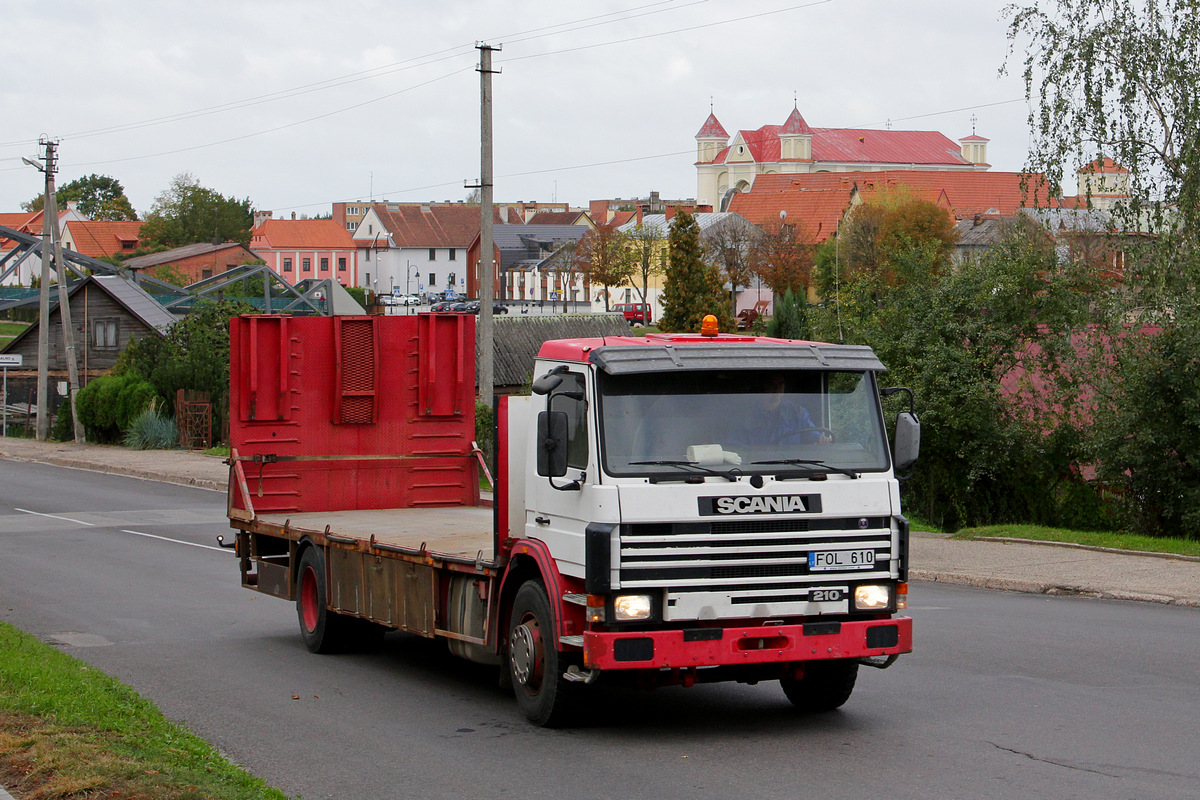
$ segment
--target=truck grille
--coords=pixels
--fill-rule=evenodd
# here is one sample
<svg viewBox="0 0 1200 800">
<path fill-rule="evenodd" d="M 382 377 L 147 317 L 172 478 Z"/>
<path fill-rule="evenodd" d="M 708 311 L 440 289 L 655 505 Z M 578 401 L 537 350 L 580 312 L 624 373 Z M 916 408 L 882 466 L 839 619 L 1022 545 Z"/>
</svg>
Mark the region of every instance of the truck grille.
<svg viewBox="0 0 1200 800">
<path fill-rule="evenodd" d="M 629 524 L 621 526 L 620 577 L 622 589 L 643 586 L 662 587 L 677 591 L 734 591 L 740 594 L 804 588 L 811 584 L 886 574 L 890 571 L 891 547 L 891 520 L 887 517 L 830 519 L 745 520 L 696 523 Z M 874 570 L 810 571 L 807 560 L 810 550 L 869 549 L 875 552 Z"/>
</svg>

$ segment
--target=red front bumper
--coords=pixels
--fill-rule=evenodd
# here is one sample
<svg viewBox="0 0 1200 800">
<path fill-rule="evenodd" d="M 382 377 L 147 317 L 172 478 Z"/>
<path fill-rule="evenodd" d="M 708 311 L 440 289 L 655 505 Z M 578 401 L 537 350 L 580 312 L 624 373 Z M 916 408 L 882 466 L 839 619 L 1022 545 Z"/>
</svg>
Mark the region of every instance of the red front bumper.
<svg viewBox="0 0 1200 800">
<path fill-rule="evenodd" d="M 912 619 L 905 616 L 891 619 L 839 622 L 817 622 L 800 625 L 741 627 L 629 632 L 584 632 L 583 650 L 585 667 L 613 670 L 680 668 L 839 659 L 891 655 L 912 652 Z"/>
</svg>

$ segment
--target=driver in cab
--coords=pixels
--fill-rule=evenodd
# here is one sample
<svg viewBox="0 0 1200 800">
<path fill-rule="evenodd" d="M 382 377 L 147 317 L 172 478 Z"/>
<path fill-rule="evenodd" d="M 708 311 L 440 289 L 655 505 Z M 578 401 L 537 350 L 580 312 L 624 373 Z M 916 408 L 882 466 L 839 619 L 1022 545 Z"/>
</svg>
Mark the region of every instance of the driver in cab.
<svg viewBox="0 0 1200 800">
<path fill-rule="evenodd" d="M 770 375 L 764 380 L 761 393 L 754 398 L 758 411 L 749 415 L 745 434 L 746 444 L 770 445 L 803 444 L 827 444 L 833 440 L 829 431 L 816 425 L 808 409 L 793 395 L 787 393 L 785 376 L 779 373 Z"/>
</svg>

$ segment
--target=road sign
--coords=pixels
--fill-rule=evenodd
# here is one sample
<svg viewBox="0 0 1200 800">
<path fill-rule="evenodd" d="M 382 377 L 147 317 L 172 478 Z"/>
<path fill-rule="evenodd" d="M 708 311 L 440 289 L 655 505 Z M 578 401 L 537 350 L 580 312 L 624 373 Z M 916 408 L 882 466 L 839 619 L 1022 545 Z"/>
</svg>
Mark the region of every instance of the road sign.
<svg viewBox="0 0 1200 800">
<path fill-rule="evenodd" d="M 19 354 L 0 354 L 0 367 L 21 367 L 23 364 L 23 355 Z"/>
</svg>

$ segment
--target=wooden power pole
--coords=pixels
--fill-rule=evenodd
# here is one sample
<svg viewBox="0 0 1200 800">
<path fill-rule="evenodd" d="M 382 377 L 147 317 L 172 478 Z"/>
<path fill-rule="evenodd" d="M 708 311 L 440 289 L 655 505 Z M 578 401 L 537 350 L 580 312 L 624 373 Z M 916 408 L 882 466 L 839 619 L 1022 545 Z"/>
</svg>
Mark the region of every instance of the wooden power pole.
<svg viewBox="0 0 1200 800">
<path fill-rule="evenodd" d="M 479 271 L 479 329 L 478 340 L 480 344 L 478 386 L 480 398 L 489 405 L 493 404 L 494 384 L 494 345 L 493 330 L 494 266 L 493 208 L 494 204 L 493 165 L 492 96 L 491 77 L 496 71 L 492 69 L 492 52 L 502 48 L 479 42 L 475 47 L 480 51 L 481 99 L 481 219 Z"/>
</svg>

